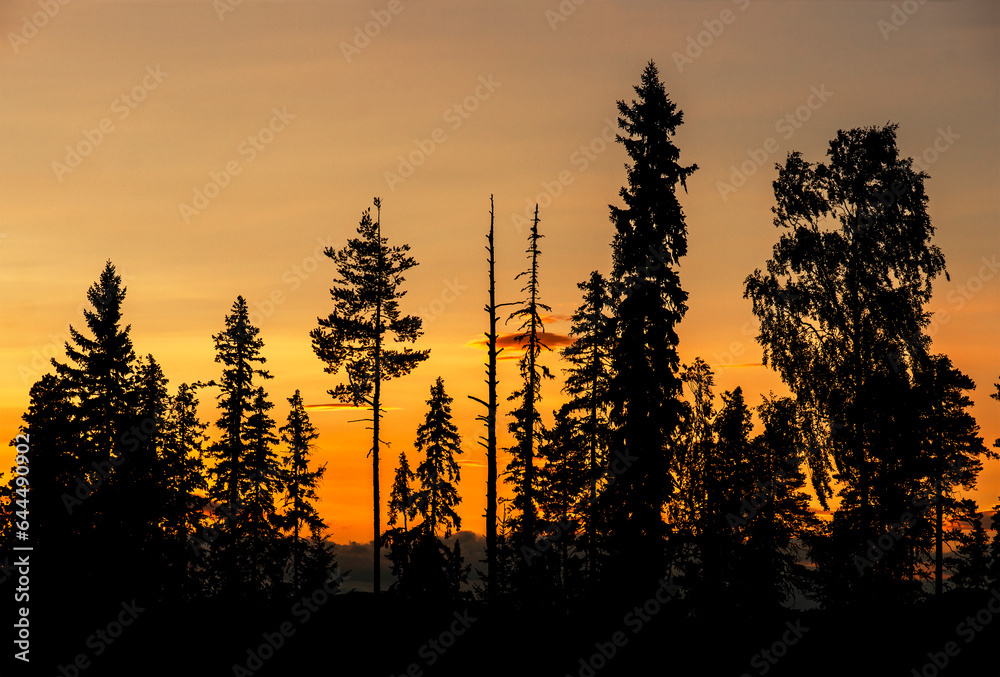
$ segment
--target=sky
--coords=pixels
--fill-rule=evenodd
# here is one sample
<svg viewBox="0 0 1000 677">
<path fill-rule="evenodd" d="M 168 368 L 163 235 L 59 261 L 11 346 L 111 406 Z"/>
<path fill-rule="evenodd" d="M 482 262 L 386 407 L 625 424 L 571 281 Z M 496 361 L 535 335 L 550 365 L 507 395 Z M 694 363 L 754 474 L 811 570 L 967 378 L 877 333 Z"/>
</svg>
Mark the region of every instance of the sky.
<svg viewBox="0 0 1000 677">
<path fill-rule="evenodd" d="M 609 273 L 612 229 L 607 213 L 625 179 L 623 148 L 613 142 L 618 99 L 631 99 L 645 63 L 655 61 L 670 97 L 685 114 L 675 139 L 683 163 L 699 165 L 680 197 L 689 228 L 689 251 L 679 270 L 690 308 L 679 330 L 682 362 L 700 356 L 716 368 L 717 393 L 741 385 L 752 405 L 766 392 L 787 393 L 776 374 L 763 366 L 744 278 L 766 262 L 779 233 L 772 224 L 774 165 L 795 149 L 817 163 L 839 129 L 898 122 L 898 148 L 926 165 L 929 210 L 951 279 L 937 279 L 932 301 L 934 346 L 977 382 L 973 410 L 988 444 L 1000 436 L 1000 404 L 988 397 L 1000 375 L 1000 137 L 1000 5 L 994 2 L 687 1 L 507 0 L 503 2 L 430 0 L 181 2 L 6 0 L 0 6 L 0 338 L 0 436 L 12 437 L 28 401 L 28 389 L 61 351 L 70 324 L 80 328 L 86 291 L 110 259 L 129 288 L 124 308 L 137 355 L 154 354 L 175 389 L 180 383 L 218 378 L 212 339 L 239 294 L 248 299 L 274 377 L 267 385 L 280 424 L 287 414 L 287 398 L 300 388 L 320 432 L 316 459 L 329 465 L 320 508 L 337 543 L 371 540 L 370 434 L 354 412 L 323 408 L 335 383 L 311 349 L 308 332 L 333 309 L 329 295 L 334 265 L 321 252 L 344 245 L 375 196 L 382 197 L 382 231 L 392 244 L 408 244 L 419 265 L 407 274 L 402 311 L 423 317 L 429 361 L 382 388 L 386 408 L 381 488 L 386 502 L 398 453 L 413 457 L 413 439 L 434 379 L 443 376 L 464 446 L 461 484 L 463 529 L 484 533 L 485 463 L 474 396 L 485 398 L 484 351 L 474 343 L 487 328 L 485 243 L 491 194 L 495 196 L 498 301 L 517 301 L 526 262 L 526 216 L 540 203 L 542 300 L 550 305 L 554 348 L 581 298 L 576 286 L 594 270 Z M 989 462 L 972 497 L 989 509 L 1000 494 L 1000 463 Z M 508 359 L 499 369 L 502 400 L 516 387 L 516 364 Z M 544 384 L 543 411 L 560 404 L 559 381 Z M 214 421 L 213 392 L 204 390 L 202 416 Z M 558 373 L 558 354 L 542 357 Z"/>
</svg>

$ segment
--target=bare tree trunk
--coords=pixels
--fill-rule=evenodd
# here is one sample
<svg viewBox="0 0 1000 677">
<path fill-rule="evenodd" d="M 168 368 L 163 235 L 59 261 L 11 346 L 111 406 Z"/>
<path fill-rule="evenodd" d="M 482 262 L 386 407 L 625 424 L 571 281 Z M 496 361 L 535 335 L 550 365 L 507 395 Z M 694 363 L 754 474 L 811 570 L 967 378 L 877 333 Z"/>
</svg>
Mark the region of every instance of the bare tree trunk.
<svg viewBox="0 0 1000 677">
<path fill-rule="evenodd" d="M 524 544 L 530 547 L 534 545 L 535 515 L 533 500 L 534 471 L 533 464 L 534 438 L 534 396 L 537 390 L 536 357 L 538 350 L 537 302 L 536 291 L 537 271 L 537 239 L 532 238 L 531 291 L 529 302 L 530 315 L 528 345 L 528 381 L 526 385 L 524 399 L 525 433 L 523 447 L 524 468 L 522 481 L 523 509 L 523 534 Z M 537 234 L 538 216 L 538 205 L 536 204 L 533 226 L 533 233 Z"/>
<path fill-rule="evenodd" d="M 488 235 L 489 293 L 489 302 L 485 309 L 490 315 L 490 329 L 486 336 L 488 340 L 488 367 L 487 371 L 488 403 L 471 395 L 470 398 L 486 406 L 488 414 L 477 418 L 487 424 L 486 444 L 479 443 L 486 448 L 487 464 L 486 548 L 487 554 L 487 591 L 489 604 L 493 605 L 496 599 L 497 547 L 497 447 L 496 424 L 497 400 L 497 320 L 497 307 L 495 292 L 494 200 L 491 194 L 490 227 Z"/>
<path fill-rule="evenodd" d="M 377 597 L 380 591 L 380 517 L 379 456 L 380 391 L 381 369 L 381 329 L 382 291 L 382 260 L 378 264 L 375 323 L 374 358 L 373 432 L 373 518 L 374 528 L 373 551 L 373 592 Z M 380 260 L 381 254 L 380 205 L 376 201 L 377 213 L 377 235 Z"/>
</svg>

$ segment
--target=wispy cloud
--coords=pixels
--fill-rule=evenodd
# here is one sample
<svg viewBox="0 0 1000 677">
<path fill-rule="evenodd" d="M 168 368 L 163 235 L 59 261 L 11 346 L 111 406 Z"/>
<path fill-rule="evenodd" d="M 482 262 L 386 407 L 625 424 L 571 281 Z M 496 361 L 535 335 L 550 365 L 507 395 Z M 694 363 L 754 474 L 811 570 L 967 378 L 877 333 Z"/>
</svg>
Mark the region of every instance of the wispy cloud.
<svg viewBox="0 0 1000 677">
<path fill-rule="evenodd" d="M 508 354 L 500 353 L 498 360 L 518 360 L 526 345 L 518 341 L 519 333 L 503 333 L 498 335 L 497 342 L 497 347 L 512 350 Z M 539 340 L 545 345 L 554 350 L 558 348 L 572 344 L 574 339 L 565 334 L 547 332 L 539 334 Z M 471 341 L 465 344 L 466 347 L 473 347 L 485 350 L 488 346 L 488 340 L 483 337 Z"/>
<path fill-rule="evenodd" d="M 313 404 L 305 405 L 305 409 L 312 411 L 338 411 L 345 410 L 354 411 L 359 410 L 372 411 L 372 406 L 358 406 L 347 403 L 324 403 L 322 404 Z M 396 410 L 400 407 L 382 407 L 382 410 Z"/>
</svg>

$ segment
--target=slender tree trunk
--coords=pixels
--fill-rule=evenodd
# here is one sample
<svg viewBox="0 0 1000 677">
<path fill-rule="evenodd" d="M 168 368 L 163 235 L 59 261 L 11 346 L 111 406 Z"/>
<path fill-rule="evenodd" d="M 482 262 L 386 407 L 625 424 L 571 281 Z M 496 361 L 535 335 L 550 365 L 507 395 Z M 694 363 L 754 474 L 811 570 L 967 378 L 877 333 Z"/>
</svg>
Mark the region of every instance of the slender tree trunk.
<svg viewBox="0 0 1000 677">
<path fill-rule="evenodd" d="M 490 228 L 488 236 L 489 292 L 489 302 L 486 309 L 490 317 L 490 329 L 486 336 L 488 340 L 488 369 L 487 373 L 488 397 L 487 403 L 471 395 L 468 397 L 486 406 L 488 414 L 478 419 L 485 421 L 487 428 L 486 447 L 487 468 L 486 543 L 487 565 L 487 587 L 488 603 L 493 607 L 496 599 L 497 571 L 497 446 L 496 425 L 497 399 L 497 307 L 495 289 L 494 203 L 491 193 Z"/>
<path fill-rule="evenodd" d="M 871 478 L 865 443 L 864 408 L 866 404 L 863 399 L 865 396 L 863 370 L 861 315 L 858 262 L 860 257 L 856 233 L 852 238 L 851 281 L 852 342 L 855 397 L 853 411 L 853 438 L 851 442 L 854 458 L 859 467 L 861 535 L 858 542 L 864 543 L 869 535 L 875 536 L 870 513 L 871 491 Z M 869 588 L 878 574 L 873 567 L 872 576 L 862 577 L 861 588 Z"/>
<path fill-rule="evenodd" d="M 590 489 L 590 500 L 588 508 L 590 513 L 588 521 L 588 573 L 592 584 L 596 579 L 596 527 L 595 523 L 596 507 L 597 462 L 596 453 L 598 432 L 597 421 L 597 382 L 599 370 L 598 365 L 599 358 L 597 340 L 594 339 L 591 354 L 591 393 L 589 449 Z M 592 322 L 595 329 L 600 321 L 599 312 L 595 312 Z"/>
<path fill-rule="evenodd" d="M 529 304 L 530 317 L 528 347 L 528 380 L 525 391 L 524 400 L 525 434 L 523 448 L 524 467 L 522 489 L 524 505 L 523 526 L 524 544 L 530 546 L 534 545 L 535 517 L 533 499 L 533 473 L 534 419 L 535 410 L 534 399 L 537 388 L 536 360 L 537 348 L 537 299 L 536 295 L 537 279 L 537 240 L 532 238 L 531 289 Z M 533 227 L 533 233 L 537 233 L 538 215 L 538 205 L 536 204 Z"/>
<path fill-rule="evenodd" d="M 379 475 L 379 443 L 380 401 L 381 360 L 381 345 L 382 339 L 381 332 L 382 286 L 381 235 L 380 224 L 380 206 L 377 206 L 377 237 L 379 248 L 379 254 L 376 299 L 374 354 L 373 436 L 373 522 L 374 528 L 373 551 L 373 593 L 378 596 L 380 589 L 380 508 Z"/>
<path fill-rule="evenodd" d="M 942 591 L 943 561 L 943 506 L 942 502 L 943 498 L 942 494 L 943 474 L 937 480 L 936 494 L 935 517 L 935 596 L 940 595 Z"/>
<path fill-rule="evenodd" d="M 293 548 L 293 584 L 297 592 L 299 585 L 300 575 L 299 566 L 299 551 L 300 547 L 299 532 L 300 511 L 299 498 L 299 450 L 298 445 L 295 445 L 293 455 L 293 508 L 295 512 Z"/>
</svg>

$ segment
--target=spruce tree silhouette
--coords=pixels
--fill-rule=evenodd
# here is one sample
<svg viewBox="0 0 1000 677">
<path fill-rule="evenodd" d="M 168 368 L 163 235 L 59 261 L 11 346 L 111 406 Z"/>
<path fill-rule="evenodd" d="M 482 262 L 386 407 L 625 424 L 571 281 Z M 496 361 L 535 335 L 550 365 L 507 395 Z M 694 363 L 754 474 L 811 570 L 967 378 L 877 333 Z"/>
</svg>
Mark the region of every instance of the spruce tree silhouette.
<svg viewBox="0 0 1000 677">
<path fill-rule="evenodd" d="M 284 490 L 283 503 L 285 510 L 277 522 L 284 531 L 291 531 L 292 577 L 293 588 L 297 591 L 302 587 L 302 569 L 307 549 L 300 532 L 305 529 L 316 537 L 321 536 L 326 529 L 326 525 L 316 509 L 315 502 L 319 500 L 316 490 L 323 478 L 327 467 L 325 462 L 314 470 L 309 463 L 319 435 L 308 416 L 300 390 L 296 390 L 293 396 L 288 399 L 290 407 L 285 426 L 280 428 L 281 440 L 287 450 L 283 463 L 283 480 Z"/>
<path fill-rule="evenodd" d="M 200 574 L 206 564 L 189 542 L 190 536 L 199 533 L 204 527 L 208 485 L 204 457 L 208 444 L 207 425 L 198 416 L 197 386 L 181 383 L 175 396 L 170 399 L 160 457 L 162 484 L 158 488 L 163 514 L 161 525 L 164 542 L 164 558 L 167 568 L 163 584 L 163 598 L 189 601 L 204 594 Z"/>
<path fill-rule="evenodd" d="M 588 499 L 583 513 L 586 522 L 588 578 L 591 585 L 597 582 L 598 533 L 597 492 L 598 485 L 606 471 L 610 431 L 608 416 L 612 375 L 612 347 L 614 343 L 614 330 L 611 313 L 611 302 L 607 282 L 597 271 L 593 271 L 589 279 L 576 285 L 584 292 L 583 302 L 574 314 L 569 335 L 574 341 L 560 352 L 566 363 L 564 392 L 572 397 L 567 405 L 577 418 L 576 425 L 584 436 L 587 453 L 587 476 L 589 487 Z"/>
<path fill-rule="evenodd" d="M 233 304 L 231 313 L 225 317 L 225 329 L 212 337 L 216 348 L 215 361 L 223 366 L 220 381 L 210 383 L 221 388 L 217 398 L 220 415 L 216 424 L 222 436 L 209 447 L 209 455 L 215 462 L 209 473 L 212 478 L 209 496 L 225 506 L 214 525 L 222 534 L 213 545 L 214 574 L 225 594 L 235 599 L 245 599 L 258 593 L 251 583 L 259 579 L 259 573 L 255 569 L 259 559 L 246 559 L 250 525 L 246 517 L 248 493 L 257 491 L 253 474 L 256 469 L 249 458 L 251 444 L 258 446 L 254 451 L 256 462 L 267 463 L 265 448 L 268 435 L 264 400 L 257 402 L 259 393 L 256 381 L 273 378 L 268 370 L 257 367 L 267 361 L 261 354 L 264 344 L 258 336 L 260 330 L 250 323 L 248 304 L 240 295 Z M 256 416 L 255 425 L 250 429 L 250 419 Z"/>
<path fill-rule="evenodd" d="M 684 214 L 675 193 L 678 184 L 686 188 L 686 180 L 698 167 L 679 165 L 679 151 L 671 139 L 683 121 L 683 114 L 668 97 L 654 62 L 648 63 L 635 90 L 638 100 L 618 102 L 620 134 L 616 138 L 628 153 L 627 184 L 620 192 L 624 207 L 611 206 L 611 220 L 615 227 L 611 282 L 614 292 L 616 342 L 614 346 L 611 419 L 615 429 L 614 444 L 632 463 L 603 496 L 608 514 L 610 568 L 607 579 L 630 589 L 627 596 L 645 597 L 665 570 L 665 527 L 661 514 L 671 494 L 670 468 L 672 451 L 669 442 L 679 424 L 682 413 L 676 327 L 685 314 L 687 294 L 681 287 L 676 267 L 687 251 L 687 230 Z"/>
</svg>

